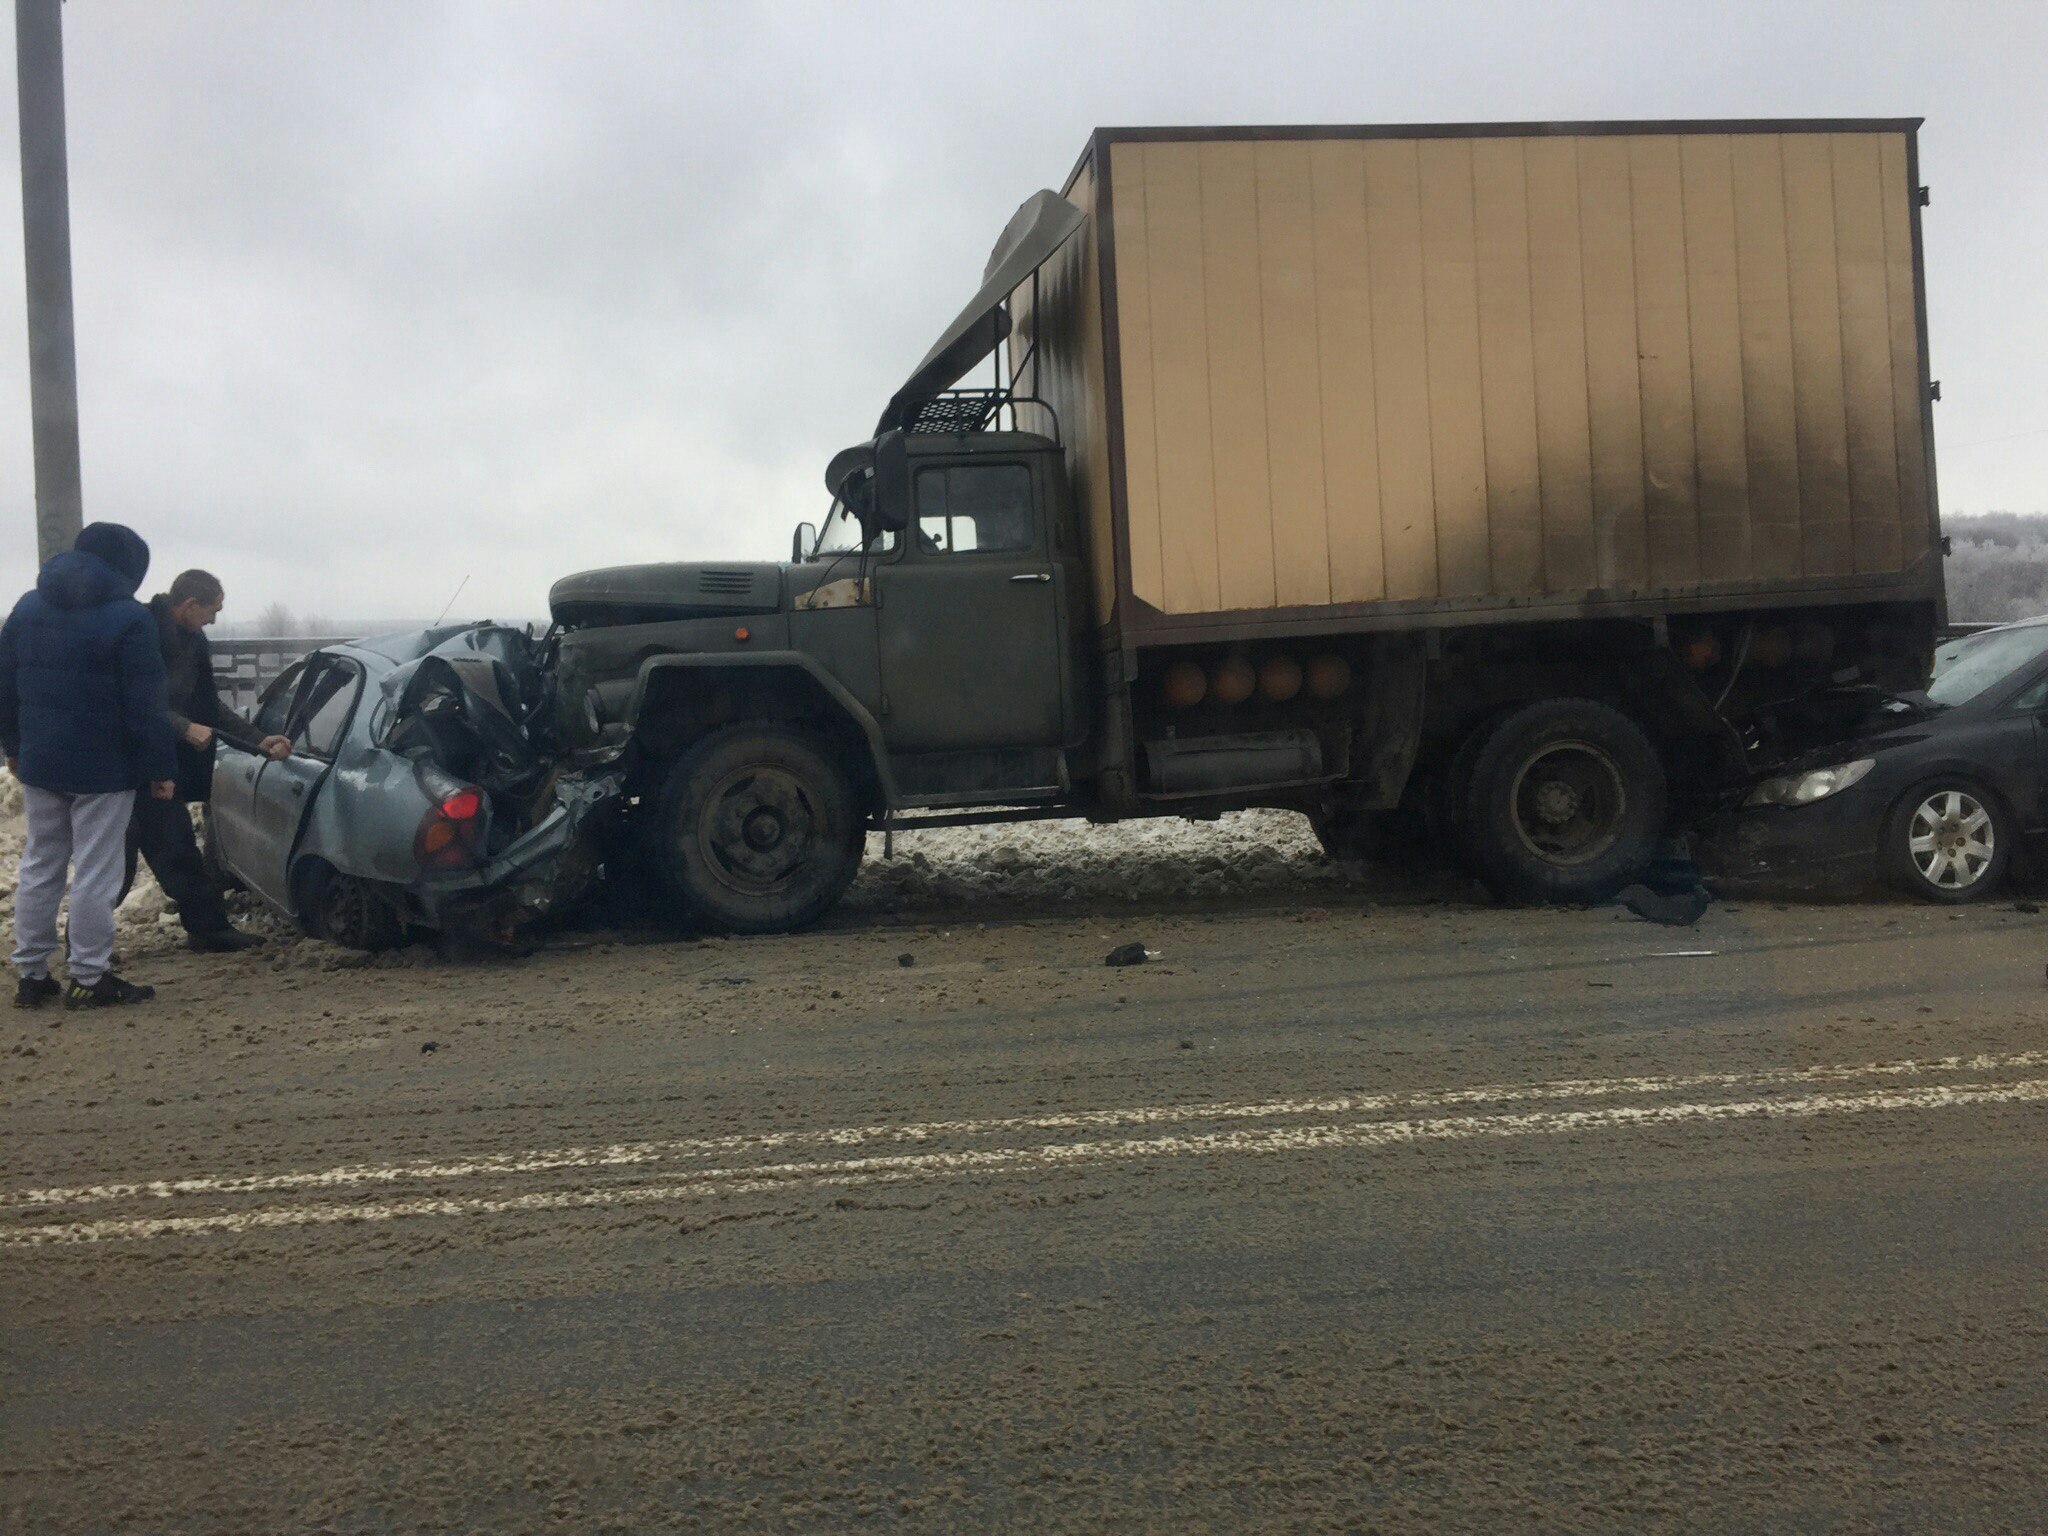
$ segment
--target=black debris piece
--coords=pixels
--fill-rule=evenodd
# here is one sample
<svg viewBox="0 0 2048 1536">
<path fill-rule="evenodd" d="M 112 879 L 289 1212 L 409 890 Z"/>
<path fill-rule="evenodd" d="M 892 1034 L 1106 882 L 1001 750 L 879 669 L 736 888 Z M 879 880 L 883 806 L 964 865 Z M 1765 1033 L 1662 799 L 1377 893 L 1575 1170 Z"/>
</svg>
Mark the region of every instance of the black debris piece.
<svg viewBox="0 0 2048 1536">
<path fill-rule="evenodd" d="M 1711 898 L 1705 890 L 1697 886 L 1688 891 L 1674 894 L 1659 893 L 1644 885 L 1632 885 L 1620 891 L 1618 899 L 1627 910 L 1645 921 L 1667 926 L 1692 926 L 1698 922 L 1711 904 Z"/>
<path fill-rule="evenodd" d="M 1118 946 L 1107 954 L 1104 962 L 1107 966 L 1118 967 L 1138 965 L 1145 963 L 1148 958 L 1148 952 L 1143 942 L 1133 941 Z"/>
<path fill-rule="evenodd" d="M 908 968 L 915 965 L 915 956 L 909 952 L 904 952 L 897 957 L 897 962 L 901 967 Z"/>
<path fill-rule="evenodd" d="M 428 1041 L 421 1044 L 420 1049 L 420 1053 L 424 1055 L 436 1052 L 441 1048 L 439 1042 L 435 1041 Z"/>
<path fill-rule="evenodd" d="M 2013 903 L 2013 910 L 2018 913 L 2034 915 L 2040 913 L 2041 908 L 2038 903 L 2027 900 L 2018 900 Z"/>
<path fill-rule="evenodd" d="M 1179 1048 L 1183 1050 L 1190 1050 L 1194 1049 L 1192 1040 L 1186 1039 L 1179 1040 Z"/>
</svg>

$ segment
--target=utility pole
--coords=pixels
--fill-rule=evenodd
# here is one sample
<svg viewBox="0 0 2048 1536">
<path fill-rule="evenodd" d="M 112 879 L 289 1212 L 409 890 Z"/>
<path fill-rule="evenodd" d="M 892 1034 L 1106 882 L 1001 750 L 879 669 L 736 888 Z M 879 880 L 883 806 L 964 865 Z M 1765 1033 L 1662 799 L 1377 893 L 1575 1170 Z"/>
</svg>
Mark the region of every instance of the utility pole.
<svg viewBox="0 0 2048 1536">
<path fill-rule="evenodd" d="M 72 545 L 83 523 L 68 205 L 68 186 L 60 0 L 15 0 L 20 147 L 38 549 L 39 562 Z"/>
</svg>

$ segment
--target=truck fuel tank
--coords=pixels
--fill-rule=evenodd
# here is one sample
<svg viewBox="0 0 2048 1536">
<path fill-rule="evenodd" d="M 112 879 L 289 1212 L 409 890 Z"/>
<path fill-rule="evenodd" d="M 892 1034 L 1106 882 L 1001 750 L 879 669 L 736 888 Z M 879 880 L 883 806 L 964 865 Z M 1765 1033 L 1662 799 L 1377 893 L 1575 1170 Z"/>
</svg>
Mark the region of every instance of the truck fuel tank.
<svg viewBox="0 0 2048 1536">
<path fill-rule="evenodd" d="M 1313 730 L 1297 729 L 1245 734 L 1164 738 L 1143 743 L 1146 789 L 1153 794 L 1201 794 L 1248 788 L 1320 782 L 1325 776 L 1321 740 Z"/>
</svg>

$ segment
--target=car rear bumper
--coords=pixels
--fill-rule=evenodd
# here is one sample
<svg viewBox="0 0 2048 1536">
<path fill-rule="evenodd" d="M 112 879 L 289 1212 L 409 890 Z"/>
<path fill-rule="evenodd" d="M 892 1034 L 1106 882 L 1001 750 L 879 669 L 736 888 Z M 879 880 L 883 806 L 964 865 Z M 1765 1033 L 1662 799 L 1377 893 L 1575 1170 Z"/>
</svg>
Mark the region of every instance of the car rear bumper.
<svg viewBox="0 0 2048 1536">
<path fill-rule="evenodd" d="M 418 919 L 435 928 L 480 921 L 495 927 L 513 926 L 567 905 L 587 895 L 604 873 L 595 828 L 601 813 L 616 803 L 622 783 L 617 773 L 601 773 L 582 780 L 564 780 L 556 786 L 556 804 L 543 819 L 484 865 L 455 874 L 423 876 L 406 891 Z"/>
</svg>

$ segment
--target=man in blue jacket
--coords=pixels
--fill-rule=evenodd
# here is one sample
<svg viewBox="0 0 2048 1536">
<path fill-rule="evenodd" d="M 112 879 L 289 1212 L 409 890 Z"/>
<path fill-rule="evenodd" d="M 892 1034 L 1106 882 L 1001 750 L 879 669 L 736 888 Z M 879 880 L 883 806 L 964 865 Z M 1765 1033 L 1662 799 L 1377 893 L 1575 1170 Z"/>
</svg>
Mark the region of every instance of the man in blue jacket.
<svg viewBox="0 0 2048 1536">
<path fill-rule="evenodd" d="M 51 558 L 0 629 L 0 747 L 24 787 L 28 831 L 15 896 L 17 1007 L 39 1007 L 61 991 L 47 967 L 58 946 L 57 916 L 70 870 L 67 1007 L 103 1006 L 146 1001 L 154 989 L 129 983 L 111 971 L 115 907 L 123 882 L 127 829 L 139 785 L 160 799 L 174 794 L 175 738 L 165 709 L 166 676 L 153 618 L 134 595 L 148 569 L 149 547 L 132 529 L 96 522 L 81 530 L 72 549 Z"/>
</svg>

